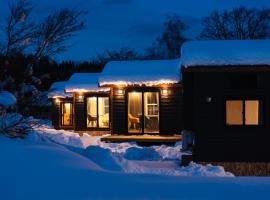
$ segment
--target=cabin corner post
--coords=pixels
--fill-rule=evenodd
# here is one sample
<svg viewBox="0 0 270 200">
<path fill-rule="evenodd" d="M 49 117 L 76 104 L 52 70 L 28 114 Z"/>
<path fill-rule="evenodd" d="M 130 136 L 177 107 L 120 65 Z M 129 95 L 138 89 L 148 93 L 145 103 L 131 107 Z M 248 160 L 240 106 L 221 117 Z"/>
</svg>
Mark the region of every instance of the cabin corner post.
<svg viewBox="0 0 270 200">
<path fill-rule="evenodd" d="M 78 131 L 86 130 L 86 123 L 85 108 L 86 110 L 85 103 L 85 95 L 80 93 L 74 93 L 74 128 L 77 132 Z"/>
</svg>

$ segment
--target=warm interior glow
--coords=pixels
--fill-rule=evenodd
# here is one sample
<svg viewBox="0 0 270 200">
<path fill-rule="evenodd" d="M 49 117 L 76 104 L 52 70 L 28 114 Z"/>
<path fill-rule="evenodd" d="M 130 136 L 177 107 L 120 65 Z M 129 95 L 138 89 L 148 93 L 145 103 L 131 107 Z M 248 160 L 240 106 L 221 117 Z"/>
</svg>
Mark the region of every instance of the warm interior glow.
<svg viewBox="0 0 270 200">
<path fill-rule="evenodd" d="M 259 101 L 257 100 L 246 100 L 245 103 L 245 124 L 248 125 L 258 125 L 259 123 Z"/>
<path fill-rule="evenodd" d="M 109 97 L 88 97 L 87 100 L 87 127 L 90 128 L 109 128 Z"/>
<path fill-rule="evenodd" d="M 131 133 L 158 133 L 159 131 L 159 93 L 157 92 L 132 92 L 128 93 L 128 132 Z"/>
<path fill-rule="evenodd" d="M 229 125 L 259 125 L 260 123 L 260 101 L 258 100 L 227 100 L 226 103 L 226 124 Z"/>
<path fill-rule="evenodd" d="M 68 126 L 72 125 L 72 104 L 70 103 L 62 103 L 62 109 L 61 107 L 62 117 L 62 125 L 64 126 Z"/>
<path fill-rule="evenodd" d="M 229 100 L 227 101 L 226 102 L 226 124 L 229 125 L 243 125 L 243 101 L 241 100 Z"/>
</svg>

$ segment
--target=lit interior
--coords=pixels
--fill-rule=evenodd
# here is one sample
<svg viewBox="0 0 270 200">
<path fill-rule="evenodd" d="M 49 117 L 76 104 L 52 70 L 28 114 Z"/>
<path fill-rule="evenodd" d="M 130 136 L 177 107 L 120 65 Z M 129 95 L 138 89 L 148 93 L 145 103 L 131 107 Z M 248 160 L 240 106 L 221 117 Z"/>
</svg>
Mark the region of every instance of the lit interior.
<svg viewBox="0 0 270 200">
<path fill-rule="evenodd" d="M 87 127 L 90 128 L 109 128 L 109 97 L 91 97 L 87 98 Z"/>
<path fill-rule="evenodd" d="M 229 125 L 243 125 L 243 101 L 241 100 L 228 100 L 230 101 L 226 101 L 226 124 Z"/>
<path fill-rule="evenodd" d="M 259 123 L 259 101 L 257 100 L 246 100 L 245 103 L 245 124 L 248 125 L 258 125 Z"/>
<path fill-rule="evenodd" d="M 158 133 L 159 131 L 159 105 L 158 92 L 144 92 L 146 93 L 138 92 L 131 92 L 129 93 L 128 94 L 128 132 L 131 133 Z M 144 104 L 142 104 L 143 102 L 143 98 L 144 100 Z M 143 122 L 144 120 L 144 124 L 142 124 Z"/>
<path fill-rule="evenodd" d="M 226 124 L 229 125 L 259 125 L 260 123 L 259 117 L 260 111 L 260 102 L 257 100 L 230 100 L 226 101 Z"/>
<path fill-rule="evenodd" d="M 72 125 L 72 104 L 70 103 L 62 103 L 62 110 L 61 108 L 62 116 L 62 125 L 64 126 L 68 126 Z"/>
</svg>

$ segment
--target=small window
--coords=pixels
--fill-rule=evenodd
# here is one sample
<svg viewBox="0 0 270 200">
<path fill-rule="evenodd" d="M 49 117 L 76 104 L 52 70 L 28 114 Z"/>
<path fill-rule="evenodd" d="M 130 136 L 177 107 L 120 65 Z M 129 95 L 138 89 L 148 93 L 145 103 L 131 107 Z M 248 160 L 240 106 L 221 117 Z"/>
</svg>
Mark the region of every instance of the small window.
<svg viewBox="0 0 270 200">
<path fill-rule="evenodd" d="M 262 108 L 261 110 L 262 105 L 260 104 L 262 104 L 260 100 L 227 100 L 226 103 L 226 124 L 230 126 L 233 125 L 261 125 L 262 123 Z"/>
</svg>

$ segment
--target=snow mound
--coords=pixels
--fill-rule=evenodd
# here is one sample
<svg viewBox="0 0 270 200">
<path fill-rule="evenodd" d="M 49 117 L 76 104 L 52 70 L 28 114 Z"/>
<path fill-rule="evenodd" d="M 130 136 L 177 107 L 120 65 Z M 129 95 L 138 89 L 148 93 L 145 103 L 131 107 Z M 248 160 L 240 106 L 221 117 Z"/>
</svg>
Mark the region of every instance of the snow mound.
<svg viewBox="0 0 270 200">
<path fill-rule="evenodd" d="M 144 148 L 132 147 L 128 149 L 127 149 L 124 155 L 124 158 L 128 160 L 161 160 L 161 157 L 159 153 L 152 148 Z"/>
<path fill-rule="evenodd" d="M 90 146 L 84 151 L 83 155 L 84 155 L 99 166 L 106 170 L 115 171 L 122 171 L 122 169 L 120 165 L 116 162 L 110 150 L 102 148 L 98 146 Z"/>
<path fill-rule="evenodd" d="M 34 127 L 34 133 L 36 133 L 44 140 L 52 141 L 56 143 L 61 144 L 71 151 L 72 151 L 85 157 L 90 160 L 101 168 L 105 170 L 124 173 L 135 174 L 152 174 L 172 176 L 234 176 L 230 173 L 225 172 L 223 167 L 208 165 L 205 166 L 193 163 L 186 167 L 180 167 L 181 157 L 184 154 L 181 150 L 181 141 L 171 146 L 166 145 L 145 147 L 140 146 L 135 143 L 108 143 L 102 142 L 100 136 L 92 136 L 88 134 L 84 134 L 80 136 L 75 132 L 63 130 L 55 130 L 52 126 L 50 121 L 40 120 L 36 120 L 32 118 L 28 119 L 39 125 Z"/>
<path fill-rule="evenodd" d="M 1 91 L 0 94 L 0 105 L 6 108 L 10 107 L 16 104 L 17 101 L 15 96 L 11 93 L 7 91 Z"/>
<path fill-rule="evenodd" d="M 214 176 L 221 177 L 231 177 L 235 176 L 231 173 L 229 172 L 226 172 L 222 166 L 214 166 L 210 164 L 204 165 L 206 166 L 192 162 L 189 165 L 180 169 L 180 174 L 183 176 L 206 176 L 210 177 Z"/>
</svg>

